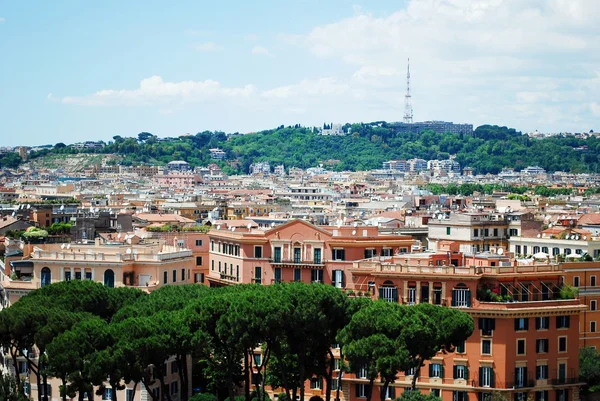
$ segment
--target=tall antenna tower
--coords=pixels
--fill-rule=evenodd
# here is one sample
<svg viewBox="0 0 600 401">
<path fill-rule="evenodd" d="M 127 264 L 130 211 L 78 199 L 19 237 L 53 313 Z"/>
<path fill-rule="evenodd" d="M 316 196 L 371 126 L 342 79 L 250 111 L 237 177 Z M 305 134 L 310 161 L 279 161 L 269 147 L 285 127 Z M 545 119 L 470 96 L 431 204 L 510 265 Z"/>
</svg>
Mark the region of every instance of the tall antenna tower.
<svg viewBox="0 0 600 401">
<path fill-rule="evenodd" d="M 411 124 L 413 123 L 413 112 L 411 103 L 410 82 L 410 59 L 408 59 L 407 70 L 407 75 L 406 88 L 404 117 L 403 119 L 404 123 Z"/>
</svg>

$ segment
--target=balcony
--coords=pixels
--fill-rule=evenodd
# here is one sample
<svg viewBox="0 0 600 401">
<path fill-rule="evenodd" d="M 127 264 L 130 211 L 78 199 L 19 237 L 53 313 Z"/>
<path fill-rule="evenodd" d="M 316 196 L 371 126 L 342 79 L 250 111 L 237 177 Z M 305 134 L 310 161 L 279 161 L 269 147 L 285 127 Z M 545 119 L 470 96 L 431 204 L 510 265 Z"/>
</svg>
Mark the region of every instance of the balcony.
<svg viewBox="0 0 600 401">
<path fill-rule="evenodd" d="M 309 261 L 297 259 L 268 259 L 269 263 L 275 266 L 280 267 L 298 267 L 319 268 L 323 268 L 324 264 L 322 260 L 320 261 Z"/>
<path fill-rule="evenodd" d="M 512 382 L 507 382 L 506 384 L 506 388 L 512 388 L 516 389 L 527 388 L 531 388 L 535 387 L 536 383 L 536 380 L 531 379 L 528 379 L 524 380 L 519 380 Z"/>
<path fill-rule="evenodd" d="M 559 378 L 551 379 L 550 381 L 553 386 L 566 385 L 570 385 L 583 383 L 584 381 L 582 380 L 578 377 L 562 377 L 564 378 Z"/>
</svg>

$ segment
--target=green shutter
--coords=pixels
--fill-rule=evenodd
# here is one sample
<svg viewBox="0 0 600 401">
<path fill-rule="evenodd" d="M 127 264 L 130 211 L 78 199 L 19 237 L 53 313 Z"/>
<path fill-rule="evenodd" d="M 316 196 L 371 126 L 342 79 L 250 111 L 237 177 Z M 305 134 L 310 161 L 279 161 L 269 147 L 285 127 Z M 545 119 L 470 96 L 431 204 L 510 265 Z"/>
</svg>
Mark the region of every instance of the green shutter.
<svg viewBox="0 0 600 401">
<path fill-rule="evenodd" d="M 479 369 L 479 381 L 478 385 L 481 386 L 483 381 L 483 369 L 485 368 L 481 367 Z"/>
<path fill-rule="evenodd" d="M 433 365 L 431 362 L 429 365 L 429 376 L 430 378 L 433 377 Z"/>
<path fill-rule="evenodd" d="M 492 367 L 491 369 L 490 367 L 491 371 L 491 383 L 490 383 L 492 388 L 495 388 L 495 372 Z"/>
<path fill-rule="evenodd" d="M 379 299 L 383 299 L 383 288 L 380 287 L 379 290 Z"/>
<path fill-rule="evenodd" d="M 465 293 L 467 293 L 467 307 L 471 308 L 471 291 L 469 290 Z"/>
<path fill-rule="evenodd" d="M 341 275 L 342 281 L 341 279 L 342 284 L 342 288 L 345 288 L 345 274 L 343 270 L 341 271 Z"/>
<path fill-rule="evenodd" d="M 394 288 L 392 292 L 392 296 L 394 301 L 397 303 L 398 301 L 398 289 L 396 288 Z"/>
<path fill-rule="evenodd" d="M 457 370 L 458 370 L 456 365 L 454 365 L 453 368 L 453 378 L 456 379 L 457 379 Z"/>
</svg>

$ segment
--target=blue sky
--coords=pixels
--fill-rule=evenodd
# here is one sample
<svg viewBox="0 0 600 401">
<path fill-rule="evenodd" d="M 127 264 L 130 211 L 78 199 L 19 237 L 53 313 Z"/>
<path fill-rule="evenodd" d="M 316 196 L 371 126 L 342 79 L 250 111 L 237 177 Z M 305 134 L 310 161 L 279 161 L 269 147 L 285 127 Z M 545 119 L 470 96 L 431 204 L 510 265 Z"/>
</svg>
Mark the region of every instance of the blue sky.
<svg viewBox="0 0 600 401">
<path fill-rule="evenodd" d="M 600 15 L 600 2 L 581 0 L 485 0 L 418 0 L 358 3 L 351 1 L 274 1 L 178 2 L 172 7 L 158 1 L 97 2 L 61 1 L 28 3 L 0 1 L 0 146 L 29 145 L 111 138 L 115 135 L 134 136 L 143 130 L 167 137 L 206 130 L 250 132 L 286 124 L 320 125 L 324 122 L 397 121 L 402 119 L 407 57 L 411 58 L 414 119 L 509 125 L 523 131 L 539 130 L 547 132 L 600 130 L 600 31 L 594 16 Z"/>
</svg>

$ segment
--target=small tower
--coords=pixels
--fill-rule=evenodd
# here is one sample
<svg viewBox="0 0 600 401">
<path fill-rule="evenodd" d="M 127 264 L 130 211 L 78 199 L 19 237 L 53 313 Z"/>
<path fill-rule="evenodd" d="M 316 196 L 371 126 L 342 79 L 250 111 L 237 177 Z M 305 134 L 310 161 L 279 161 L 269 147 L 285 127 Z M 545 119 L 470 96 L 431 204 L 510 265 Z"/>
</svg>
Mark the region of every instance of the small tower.
<svg viewBox="0 0 600 401">
<path fill-rule="evenodd" d="M 411 103 L 410 82 L 410 59 L 408 59 L 407 70 L 406 92 L 405 99 L 405 108 L 403 122 L 409 124 L 413 124 L 413 112 Z"/>
</svg>

